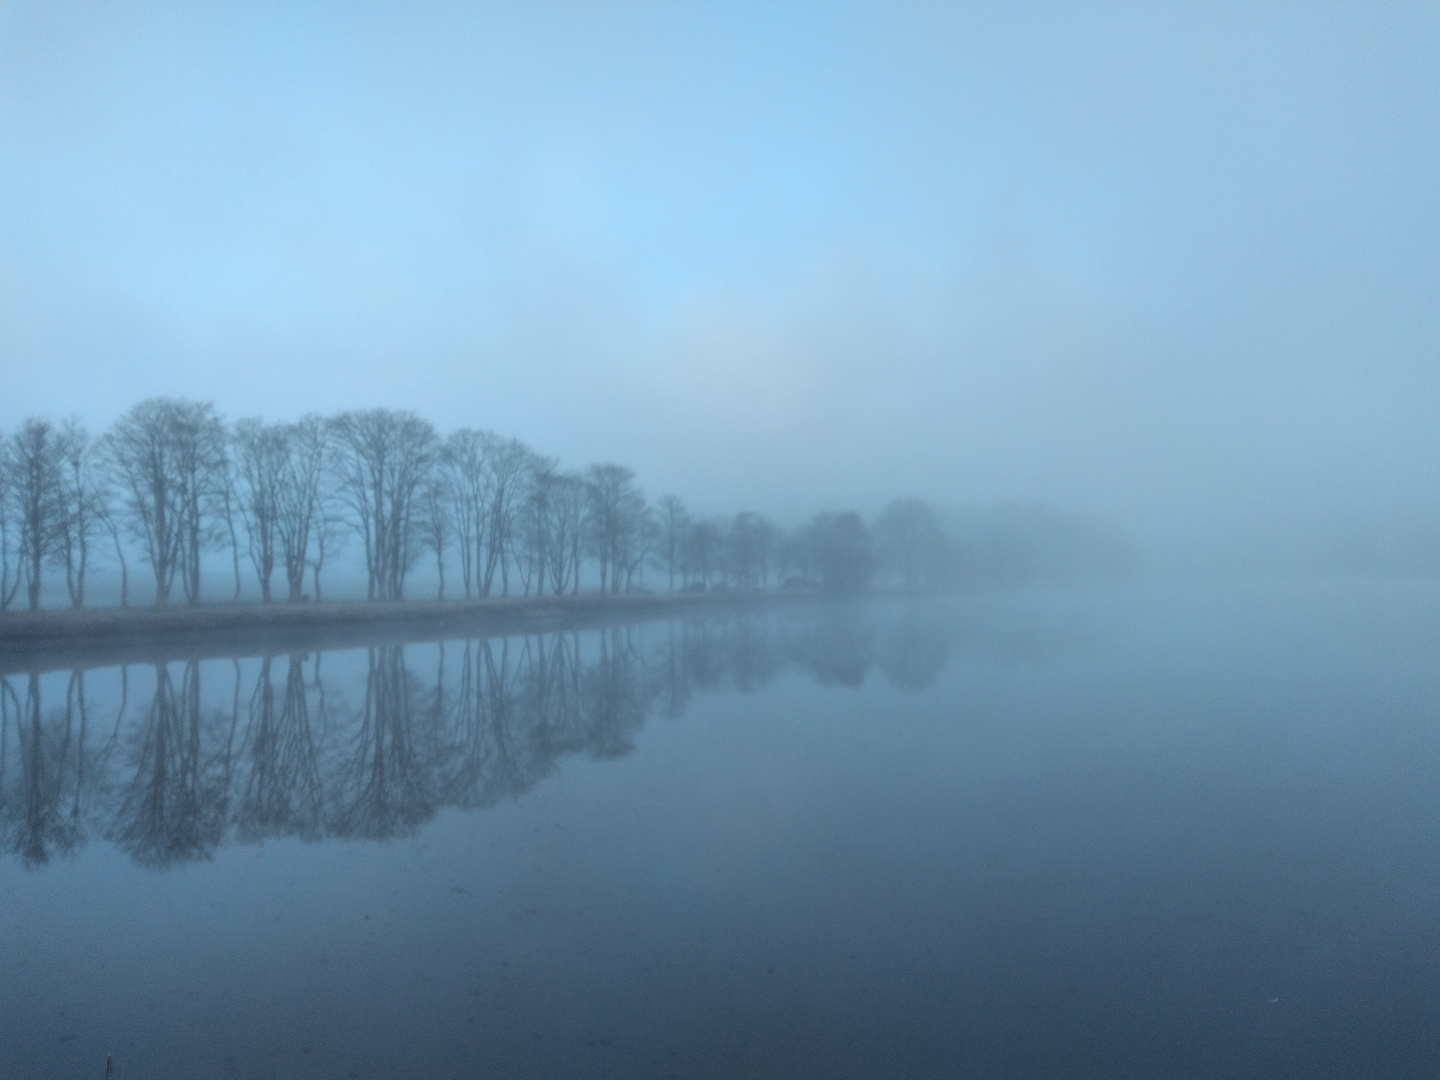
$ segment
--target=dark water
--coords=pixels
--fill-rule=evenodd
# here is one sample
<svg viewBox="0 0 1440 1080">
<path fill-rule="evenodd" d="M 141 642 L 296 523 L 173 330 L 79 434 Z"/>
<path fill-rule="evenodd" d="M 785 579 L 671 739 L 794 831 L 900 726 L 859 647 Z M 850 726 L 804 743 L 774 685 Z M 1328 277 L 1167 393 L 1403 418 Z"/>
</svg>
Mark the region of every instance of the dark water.
<svg viewBox="0 0 1440 1080">
<path fill-rule="evenodd" d="M 0 780 L 0 1077 L 101 1077 L 110 1052 L 119 1077 L 1437 1077 L 1440 1069 L 1440 590 L 1433 583 L 1155 587 L 844 606 L 496 641 L 392 646 L 324 653 L 6 676 Z"/>
</svg>

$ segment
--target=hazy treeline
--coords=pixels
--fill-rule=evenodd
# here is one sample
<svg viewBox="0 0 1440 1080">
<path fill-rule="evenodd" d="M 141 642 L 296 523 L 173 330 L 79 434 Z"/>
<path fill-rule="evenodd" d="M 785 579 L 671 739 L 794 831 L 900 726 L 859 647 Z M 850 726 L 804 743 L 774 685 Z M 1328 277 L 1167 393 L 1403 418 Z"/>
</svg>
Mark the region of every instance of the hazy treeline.
<svg viewBox="0 0 1440 1080">
<path fill-rule="evenodd" d="M 39 607 L 45 573 L 61 574 L 72 606 L 85 606 L 87 578 L 99 556 L 119 567 L 121 605 L 129 604 L 132 563 L 147 568 L 160 606 L 179 592 L 188 603 L 201 602 L 203 555 L 226 551 L 230 565 L 221 594 L 239 600 L 245 579 L 254 579 L 263 601 L 322 599 L 323 572 L 343 546 L 363 556 L 370 600 L 402 599 L 408 576 L 422 560 L 433 560 L 440 597 L 576 593 L 583 575 L 602 592 L 644 588 L 648 569 L 666 589 L 816 587 L 838 592 L 862 591 L 879 574 L 912 588 L 939 584 L 948 565 L 946 539 L 935 511 L 918 499 L 896 500 L 871 524 L 855 512 L 823 513 L 789 533 L 755 512 L 723 517 L 696 516 L 673 494 L 647 501 L 629 468 L 609 463 L 572 471 L 514 439 L 467 427 L 444 435 L 415 413 L 375 408 L 278 424 L 250 418 L 227 424 L 209 403 L 154 397 L 136 404 L 99 438 L 77 423 L 31 418 L 0 440 L 0 607 Z"/>
<path fill-rule="evenodd" d="M 486 807 L 528 790 L 569 754 L 607 759 L 627 753 L 638 731 L 651 715 L 679 716 L 697 691 L 722 686 L 756 690 L 793 664 L 823 683 L 858 686 L 876 665 L 890 684 L 905 691 L 927 688 L 945 666 L 949 638 L 943 626 L 913 612 L 881 625 L 853 610 L 826 619 L 703 621 L 430 645 L 390 645 L 333 653 L 147 665 L 52 676 L 33 674 L 0 678 L 0 841 L 31 865 L 79 848 L 91 835 L 110 839 L 145 865 L 161 866 L 208 856 L 221 843 L 288 836 L 384 838 L 413 830 L 443 807 Z"/>
</svg>

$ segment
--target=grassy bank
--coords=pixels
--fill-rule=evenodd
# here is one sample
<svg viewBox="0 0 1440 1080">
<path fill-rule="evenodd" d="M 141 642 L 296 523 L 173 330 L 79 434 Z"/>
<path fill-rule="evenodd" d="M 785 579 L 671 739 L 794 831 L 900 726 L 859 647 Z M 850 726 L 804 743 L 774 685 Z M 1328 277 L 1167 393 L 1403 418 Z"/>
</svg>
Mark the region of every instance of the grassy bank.
<svg viewBox="0 0 1440 1080">
<path fill-rule="evenodd" d="M 769 592 L 761 593 L 601 594 L 472 600 L 180 606 L 161 608 L 118 608 L 0 613 L 0 673 L 110 664 L 328 648 L 407 640 L 429 640 L 549 631 L 715 611 L 801 599 L 808 594 Z"/>
</svg>

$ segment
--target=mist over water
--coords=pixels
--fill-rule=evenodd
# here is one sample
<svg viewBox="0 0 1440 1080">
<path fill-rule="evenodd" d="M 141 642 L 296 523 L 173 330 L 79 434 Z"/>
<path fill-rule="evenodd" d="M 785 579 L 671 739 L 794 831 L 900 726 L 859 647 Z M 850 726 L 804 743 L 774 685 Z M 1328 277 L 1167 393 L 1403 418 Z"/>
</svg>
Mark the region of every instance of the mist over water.
<svg viewBox="0 0 1440 1080">
<path fill-rule="evenodd" d="M 1440 8 L 1435 5 L 388 5 L 111 5 L 3 0 L 0 35 L 0 1077 L 40 1078 L 397 1077 L 1430 1078 L 1440 1074 L 1440 781 L 1440 424 Z"/>
</svg>

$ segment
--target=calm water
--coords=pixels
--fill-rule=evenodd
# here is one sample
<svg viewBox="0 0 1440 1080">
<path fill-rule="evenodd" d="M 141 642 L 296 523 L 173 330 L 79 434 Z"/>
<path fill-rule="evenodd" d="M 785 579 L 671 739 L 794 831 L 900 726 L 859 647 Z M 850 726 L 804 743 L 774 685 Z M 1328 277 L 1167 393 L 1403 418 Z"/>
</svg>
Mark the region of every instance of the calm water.
<svg viewBox="0 0 1440 1080">
<path fill-rule="evenodd" d="M 280 1077 L 1437 1077 L 1440 1067 L 1440 588 L 1431 583 L 1150 587 L 843 606 L 535 637 L 326 652 L 5 676 L 0 795 L 0 1077 L 101 1077 L 110 1052 L 119 1078 Z"/>
</svg>

